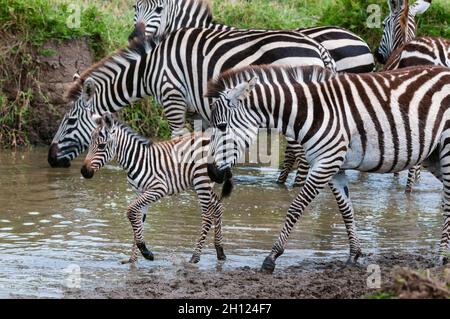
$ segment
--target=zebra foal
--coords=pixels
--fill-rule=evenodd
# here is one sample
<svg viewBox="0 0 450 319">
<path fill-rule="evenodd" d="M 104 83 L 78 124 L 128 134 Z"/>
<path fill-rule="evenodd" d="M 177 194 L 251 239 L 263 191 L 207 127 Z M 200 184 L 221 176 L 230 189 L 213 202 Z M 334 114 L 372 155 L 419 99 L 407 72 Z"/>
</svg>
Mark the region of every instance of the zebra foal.
<svg viewBox="0 0 450 319">
<path fill-rule="evenodd" d="M 201 251 L 214 219 L 215 233 L 215 246 L 218 260 L 225 260 L 221 228 L 223 209 L 221 198 L 229 196 L 232 190 L 231 176 L 225 176 L 226 180 L 220 199 L 213 190 L 214 183 L 208 178 L 206 157 L 208 153 L 209 139 L 200 133 L 195 133 L 179 137 L 168 141 L 156 143 L 143 138 L 134 132 L 128 127 L 115 121 L 110 113 L 106 113 L 101 117 L 97 115 L 95 121 L 97 126 L 93 132 L 89 150 L 81 170 L 81 174 L 88 179 L 93 177 L 95 173 L 109 161 L 116 160 L 121 167 L 127 171 L 127 178 L 129 183 L 138 194 L 128 208 L 127 215 L 132 227 L 134 238 L 131 256 L 129 260 L 124 262 L 134 263 L 137 259 L 137 248 L 147 260 L 154 260 L 153 254 L 146 246 L 143 234 L 145 217 L 148 207 L 162 198 L 193 188 L 196 192 L 202 211 L 201 235 L 197 242 L 190 262 L 197 263 L 200 259 Z"/>
<path fill-rule="evenodd" d="M 275 84 L 264 75 L 276 67 L 252 67 L 223 74 L 209 85 L 208 96 L 215 99 L 211 105 L 213 134 L 210 150 L 215 163 L 207 169 L 213 181 L 218 173 L 229 172 L 247 145 L 255 141 L 258 127 L 276 128 L 283 134 L 296 140 L 302 145 L 310 168 L 305 184 L 289 208 L 284 226 L 268 257 L 264 261 L 262 269 L 269 272 L 274 271 L 276 259 L 283 253 L 289 236 L 295 224 L 306 208 L 325 186 L 329 185 L 335 197 L 347 228 L 350 242 L 350 262 L 355 262 L 361 254 L 358 238 L 353 220 L 353 208 L 350 200 L 347 180 L 343 172 L 347 169 L 378 173 L 393 173 L 408 169 L 422 162 L 428 166 L 428 170 L 443 183 L 444 223 L 439 254 L 442 262 L 446 264 L 450 225 L 450 69 L 441 67 L 417 67 L 370 74 L 345 74 L 332 77 L 318 77 L 313 81 L 287 81 L 282 84 Z M 315 67 L 299 67 L 283 71 L 295 74 L 324 73 L 323 69 Z"/>
</svg>

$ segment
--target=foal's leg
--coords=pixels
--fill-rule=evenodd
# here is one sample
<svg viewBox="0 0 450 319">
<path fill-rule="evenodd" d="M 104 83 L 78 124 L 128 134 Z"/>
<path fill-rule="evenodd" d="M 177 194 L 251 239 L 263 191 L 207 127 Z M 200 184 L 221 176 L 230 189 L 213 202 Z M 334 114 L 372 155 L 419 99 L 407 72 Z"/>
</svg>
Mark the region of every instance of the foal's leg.
<svg viewBox="0 0 450 319">
<path fill-rule="evenodd" d="M 212 191 L 213 199 L 214 204 L 210 207 L 213 209 L 214 220 L 215 232 L 214 242 L 218 261 L 219 260 L 226 260 L 226 256 L 224 252 L 223 244 L 222 225 L 223 210 L 224 208 L 222 203 L 216 194 Z"/>
<path fill-rule="evenodd" d="M 131 256 L 128 262 L 133 263 L 137 260 L 137 252 L 136 247 L 140 250 L 141 254 L 148 260 L 153 260 L 154 258 L 152 252 L 148 250 L 145 244 L 143 236 L 143 231 L 144 227 L 143 220 L 143 210 L 150 205 L 158 200 L 165 195 L 165 191 L 164 192 L 161 187 L 157 190 L 147 191 L 138 195 L 129 206 L 128 209 L 127 215 L 132 227 L 134 236 L 134 242 Z"/>
<path fill-rule="evenodd" d="M 356 231 L 355 223 L 354 218 L 354 212 L 352 204 L 350 199 L 348 187 L 348 181 L 345 172 L 341 171 L 333 177 L 329 184 L 337 202 L 338 206 L 343 218 L 347 232 L 349 240 L 350 246 L 350 255 L 347 264 L 354 264 L 357 260 L 362 254 L 358 237 Z"/>
</svg>

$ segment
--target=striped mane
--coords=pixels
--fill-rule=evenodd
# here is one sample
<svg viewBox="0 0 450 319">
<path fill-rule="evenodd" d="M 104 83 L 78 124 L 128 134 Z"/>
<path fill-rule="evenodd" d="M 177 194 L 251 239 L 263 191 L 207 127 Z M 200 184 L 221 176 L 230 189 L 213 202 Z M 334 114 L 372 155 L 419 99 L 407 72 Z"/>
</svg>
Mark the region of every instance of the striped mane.
<svg viewBox="0 0 450 319">
<path fill-rule="evenodd" d="M 75 101 L 81 96 L 83 85 L 86 79 L 93 76 L 104 67 L 110 64 L 114 64 L 119 60 L 134 61 L 138 58 L 146 54 L 162 40 L 156 37 L 148 38 L 137 38 L 137 37 L 129 41 L 127 47 L 120 49 L 96 63 L 84 71 L 77 80 L 75 80 L 67 90 L 65 94 L 65 99 L 68 101 Z"/>
<path fill-rule="evenodd" d="M 212 98 L 218 98 L 223 92 L 233 88 L 240 83 L 247 81 L 257 76 L 259 83 L 284 82 L 299 82 L 303 83 L 318 82 L 326 80 L 336 76 L 331 70 L 316 66 L 300 66 L 296 67 L 284 66 L 251 66 L 240 69 L 227 71 L 208 83 L 208 88 L 205 97 Z"/>
</svg>

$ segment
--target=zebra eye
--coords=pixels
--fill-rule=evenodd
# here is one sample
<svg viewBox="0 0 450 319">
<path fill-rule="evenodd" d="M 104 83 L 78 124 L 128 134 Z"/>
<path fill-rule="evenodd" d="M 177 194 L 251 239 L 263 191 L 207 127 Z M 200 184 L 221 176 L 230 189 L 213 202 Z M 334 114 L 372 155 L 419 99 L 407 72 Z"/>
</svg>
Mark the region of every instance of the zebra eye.
<svg viewBox="0 0 450 319">
<path fill-rule="evenodd" d="M 100 150 L 104 150 L 106 147 L 106 143 L 101 143 L 99 144 L 98 145 L 98 149 Z"/>
<path fill-rule="evenodd" d="M 162 12 L 163 8 L 164 7 L 159 6 L 161 7 L 157 7 L 155 10 L 156 13 L 159 14 Z"/>
</svg>

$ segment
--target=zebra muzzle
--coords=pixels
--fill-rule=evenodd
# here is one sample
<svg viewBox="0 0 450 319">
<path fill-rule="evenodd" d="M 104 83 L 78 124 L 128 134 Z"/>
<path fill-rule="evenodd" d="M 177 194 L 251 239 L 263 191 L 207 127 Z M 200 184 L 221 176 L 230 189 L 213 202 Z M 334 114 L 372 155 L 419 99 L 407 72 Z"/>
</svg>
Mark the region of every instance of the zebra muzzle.
<svg viewBox="0 0 450 319">
<path fill-rule="evenodd" d="M 84 164 L 81 169 L 81 173 L 83 177 L 87 179 L 91 179 L 94 175 L 94 170 L 89 166 L 85 164 Z"/>
</svg>

